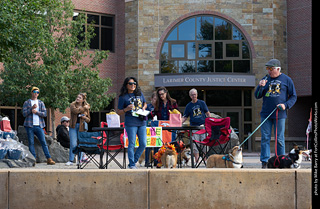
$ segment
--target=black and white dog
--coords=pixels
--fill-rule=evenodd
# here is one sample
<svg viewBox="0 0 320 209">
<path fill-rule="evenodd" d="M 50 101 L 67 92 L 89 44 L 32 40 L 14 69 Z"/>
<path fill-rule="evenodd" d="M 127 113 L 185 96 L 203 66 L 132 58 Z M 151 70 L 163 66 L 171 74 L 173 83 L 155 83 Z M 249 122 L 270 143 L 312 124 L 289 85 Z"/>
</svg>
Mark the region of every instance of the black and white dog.
<svg viewBox="0 0 320 209">
<path fill-rule="evenodd" d="M 303 151 L 299 149 L 298 145 L 294 144 L 294 148 L 290 151 L 288 155 L 283 155 L 275 156 L 271 157 L 268 161 L 267 167 L 270 168 L 291 168 L 291 167 L 299 169 L 303 156 L 302 158 L 302 153 Z"/>
</svg>

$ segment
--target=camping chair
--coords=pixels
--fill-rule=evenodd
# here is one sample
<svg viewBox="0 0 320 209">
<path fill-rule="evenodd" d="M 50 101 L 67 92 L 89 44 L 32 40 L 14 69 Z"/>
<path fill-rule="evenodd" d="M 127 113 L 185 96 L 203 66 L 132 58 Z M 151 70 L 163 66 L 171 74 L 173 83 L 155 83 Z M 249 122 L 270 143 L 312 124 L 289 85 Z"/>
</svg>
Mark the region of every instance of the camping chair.
<svg viewBox="0 0 320 209">
<path fill-rule="evenodd" d="M 122 169 L 126 169 L 126 154 L 124 146 L 123 133 L 123 131 L 116 133 L 113 132 L 111 134 L 110 131 L 108 137 L 106 131 L 102 131 L 104 132 L 102 134 L 103 138 L 102 147 L 100 144 L 99 146 L 103 151 L 102 156 L 106 151 L 106 164 L 105 164 L 101 167 L 107 169 L 109 164 L 113 161 Z M 123 160 L 122 165 L 116 158 L 116 157 L 123 149 Z M 108 124 L 105 122 L 101 122 L 101 127 L 108 127 Z M 119 124 L 123 127 L 124 127 L 124 123 Z M 109 152 L 114 150 L 114 153 Z"/>
<path fill-rule="evenodd" d="M 229 145 L 230 139 L 229 137 L 231 132 L 230 125 L 230 119 L 229 117 L 223 118 L 214 118 L 210 117 L 205 119 L 205 129 L 203 129 L 194 133 L 195 134 L 203 134 L 207 133 L 209 135 L 202 141 L 193 140 L 193 141 L 197 148 L 199 152 L 199 160 L 201 157 L 201 159 L 198 164 L 197 162 L 196 169 L 203 161 L 206 166 L 205 158 L 206 160 L 212 152 L 216 154 L 226 154 L 225 152 L 228 145 Z M 202 148 L 203 148 L 206 147 L 207 152 L 204 152 Z M 216 147 L 220 148 L 220 151 L 216 151 L 218 150 L 214 148 Z"/>
<path fill-rule="evenodd" d="M 101 163 L 96 160 L 95 158 L 96 154 L 100 154 L 101 150 L 98 146 L 101 142 L 101 140 L 99 140 L 100 133 L 98 132 L 78 132 L 78 142 L 77 149 L 74 154 L 78 154 L 78 169 L 83 169 L 89 162 L 93 162 L 99 169 L 101 167 Z M 82 152 L 86 154 L 88 158 L 85 162 L 81 162 L 80 158 L 81 156 L 78 152 Z"/>
</svg>

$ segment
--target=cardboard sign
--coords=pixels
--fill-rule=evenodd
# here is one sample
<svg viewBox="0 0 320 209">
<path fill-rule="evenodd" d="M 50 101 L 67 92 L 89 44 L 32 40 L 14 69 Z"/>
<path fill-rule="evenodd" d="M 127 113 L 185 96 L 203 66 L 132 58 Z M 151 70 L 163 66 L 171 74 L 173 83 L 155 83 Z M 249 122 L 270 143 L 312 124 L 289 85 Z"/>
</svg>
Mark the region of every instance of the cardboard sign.
<svg viewBox="0 0 320 209">
<path fill-rule="evenodd" d="M 162 127 L 146 127 L 147 139 L 147 147 L 161 147 L 162 145 Z M 129 143 L 127 133 L 125 129 L 124 130 L 124 143 L 126 148 L 127 148 Z M 136 138 L 135 147 L 139 147 L 139 140 L 137 135 Z"/>
</svg>

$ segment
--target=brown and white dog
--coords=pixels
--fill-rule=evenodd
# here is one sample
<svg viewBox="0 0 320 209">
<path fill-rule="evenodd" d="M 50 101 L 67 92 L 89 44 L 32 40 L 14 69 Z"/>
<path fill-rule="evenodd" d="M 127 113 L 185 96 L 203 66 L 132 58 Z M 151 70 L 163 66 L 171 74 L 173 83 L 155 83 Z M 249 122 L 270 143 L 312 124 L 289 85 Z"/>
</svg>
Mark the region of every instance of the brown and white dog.
<svg viewBox="0 0 320 209">
<path fill-rule="evenodd" d="M 161 161 L 164 167 L 167 168 L 176 168 L 177 162 L 177 152 L 171 149 L 168 149 L 168 147 L 161 157 Z"/>
<path fill-rule="evenodd" d="M 227 155 L 215 155 L 217 154 L 212 155 L 208 158 L 206 167 L 209 168 L 242 168 L 243 159 L 242 156 L 242 148 L 238 146 L 236 146 L 232 148 Z"/>
</svg>

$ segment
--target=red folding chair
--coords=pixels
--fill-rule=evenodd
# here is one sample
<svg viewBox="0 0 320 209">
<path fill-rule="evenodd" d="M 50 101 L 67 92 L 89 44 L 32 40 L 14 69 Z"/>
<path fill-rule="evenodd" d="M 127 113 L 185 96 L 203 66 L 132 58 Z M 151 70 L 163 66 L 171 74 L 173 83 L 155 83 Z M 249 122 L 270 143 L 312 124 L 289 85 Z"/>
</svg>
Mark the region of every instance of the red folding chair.
<svg viewBox="0 0 320 209">
<path fill-rule="evenodd" d="M 111 133 L 108 137 L 106 131 L 103 131 L 103 138 L 102 147 L 104 152 L 106 152 L 106 163 L 101 167 L 103 168 L 107 168 L 109 164 L 113 161 L 121 168 L 124 169 L 126 168 L 126 154 L 124 146 L 123 133 L 124 132 L 116 133 Z M 116 158 L 116 157 L 123 149 L 123 160 L 122 165 Z M 106 127 L 109 125 L 105 122 L 101 122 L 101 127 Z M 124 127 L 124 123 L 119 124 L 123 127 Z M 112 154 L 111 151 L 115 151 Z M 103 155 L 103 153 L 101 157 L 102 159 Z M 101 148 L 101 145 L 98 146 Z"/>
<path fill-rule="evenodd" d="M 230 140 L 230 135 L 231 131 L 230 126 L 230 119 L 229 117 L 223 118 L 214 118 L 210 117 L 205 119 L 205 129 L 203 129 L 194 133 L 195 134 L 203 134 L 207 133 L 208 135 L 203 141 L 193 140 L 193 141 L 197 148 L 199 152 L 199 158 L 201 158 L 201 160 L 197 163 L 196 167 L 198 167 L 203 161 L 206 166 L 205 158 L 206 160 L 212 152 L 216 154 L 225 154 L 226 149 L 229 144 Z M 220 152 L 219 152 L 214 148 L 218 146 L 220 148 Z M 206 148 L 206 152 L 202 151 L 205 146 Z"/>
</svg>

